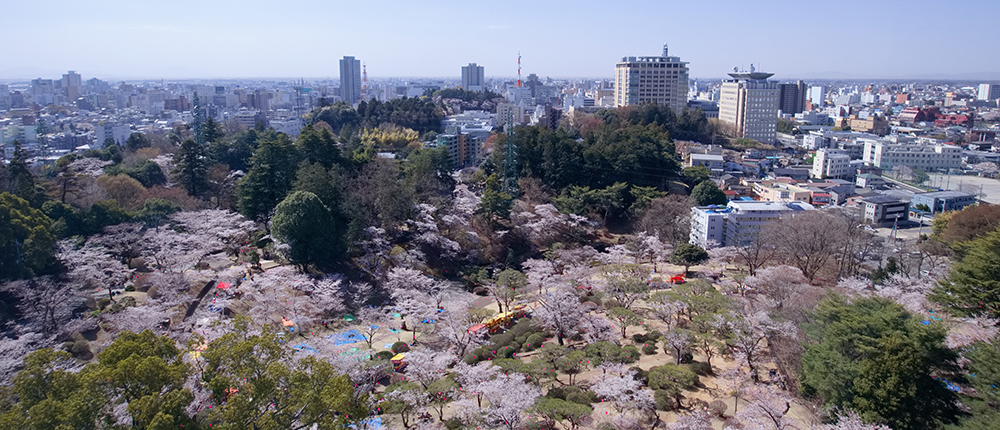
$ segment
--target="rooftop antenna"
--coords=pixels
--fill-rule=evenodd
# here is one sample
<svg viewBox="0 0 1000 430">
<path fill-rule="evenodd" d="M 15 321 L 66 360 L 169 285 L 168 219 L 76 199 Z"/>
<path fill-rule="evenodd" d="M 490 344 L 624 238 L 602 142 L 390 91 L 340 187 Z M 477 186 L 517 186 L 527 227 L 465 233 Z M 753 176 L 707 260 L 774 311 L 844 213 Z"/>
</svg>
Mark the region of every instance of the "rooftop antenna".
<svg viewBox="0 0 1000 430">
<path fill-rule="evenodd" d="M 362 100 L 368 99 L 367 98 L 367 78 L 366 63 L 363 63 L 362 86 L 361 90 Z"/>
<path fill-rule="evenodd" d="M 521 87 L 522 86 L 521 79 L 521 55 L 519 51 L 518 53 L 518 70 L 517 87 Z"/>
</svg>

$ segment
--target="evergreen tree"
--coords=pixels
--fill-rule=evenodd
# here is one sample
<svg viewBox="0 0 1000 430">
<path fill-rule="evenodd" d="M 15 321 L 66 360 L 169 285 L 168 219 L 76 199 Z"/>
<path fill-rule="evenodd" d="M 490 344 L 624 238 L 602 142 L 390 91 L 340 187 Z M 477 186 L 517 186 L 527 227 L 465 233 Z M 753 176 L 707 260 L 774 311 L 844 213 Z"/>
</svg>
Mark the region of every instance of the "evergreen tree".
<svg viewBox="0 0 1000 430">
<path fill-rule="evenodd" d="M 126 150 L 130 152 L 134 152 L 139 149 L 146 148 L 151 146 L 149 139 L 142 133 L 132 133 L 126 141 L 125 146 Z"/>
<path fill-rule="evenodd" d="M 867 422 L 885 424 L 896 430 L 921 430 L 937 428 L 942 423 L 954 422 L 959 413 L 956 396 L 935 378 L 951 378 L 950 373 L 956 371 L 956 354 L 944 346 L 945 329 L 937 323 L 924 324 L 897 304 L 885 298 L 871 297 L 856 299 L 850 305 L 841 297 L 827 297 L 817 306 L 812 323 L 805 328 L 812 343 L 806 346 L 803 354 L 801 383 L 804 394 L 818 397 L 828 407 L 837 407 L 855 411 Z"/>
<path fill-rule="evenodd" d="M 238 207 L 240 212 L 248 218 L 261 221 L 268 219 L 277 204 L 283 200 L 291 188 L 296 167 L 294 151 L 287 135 L 270 132 L 260 138 L 258 148 L 251 159 L 251 166 L 249 172 L 240 182 L 238 188 Z"/>
<path fill-rule="evenodd" d="M 933 292 L 930 299 L 947 307 L 951 313 L 961 316 L 983 316 L 993 318 L 1000 317 L 1000 229 L 996 229 L 986 235 L 965 244 L 965 254 L 959 263 L 955 264 L 950 273 Z"/>
<path fill-rule="evenodd" d="M 706 250 L 696 245 L 688 243 L 683 243 L 676 247 L 670 257 L 670 263 L 684 266 L 686 274 L 688 271 L 690 266 L 700 264 L 708 260 L 709 257 Z"/>
<path fill-rule="evenodd" d="M 178 151 L 174 155 L 174 159 L 175 167 L 172 173 L 180 184 L 184 187 L 191 196 L 196 197 L 201 197 L 208 189 L 208 169 L 210 161 L 207 156 L 207 152 L 205 146 L 192 140 L 188 140 L 183 143 Z"/>
<path fill-rule="evenodd" d="M 305 126 L 302 130 L 295 143 L 300 159 L 307 162 L 321 164 L 323 167 L 328 168 L 335 164 L 343 164 L 343 159 L 339 149 L 334 138 L 330 132 L 325 129 L 318 129 L 312 126 Z"/>
<path fill-rule="evenodd" d="M 696 185 L 691 193 L 691 196 L 695 201 L 698 206 L 717 205 L 726 205 L 728 200 L 726 196 L 713 181 L 707 180 Z"/>
<path fill-rule="evenodd" d="M 336 229 L 334 220 L 329 210 L 316 195 L 305 191 L 297 191 L 288 195 L 276 208 L 272 223 L 272 229 L 275 239 L 286 244 L 290 247 L 288 255 L 290 261 L 302 267 L 311 263 L 327 268 L 339 252 L 341 238 L 335 236 Z"/>
<path fill-rule="evenodd" d="M 17 196 L 5 192 L 0 195 L 0 279 L 12 279 L 35 276 L 52 264 L 56 238 L 50 231 L 52 221 L 41 211 L 31 207 L 27 201 Z"/>
</svg>

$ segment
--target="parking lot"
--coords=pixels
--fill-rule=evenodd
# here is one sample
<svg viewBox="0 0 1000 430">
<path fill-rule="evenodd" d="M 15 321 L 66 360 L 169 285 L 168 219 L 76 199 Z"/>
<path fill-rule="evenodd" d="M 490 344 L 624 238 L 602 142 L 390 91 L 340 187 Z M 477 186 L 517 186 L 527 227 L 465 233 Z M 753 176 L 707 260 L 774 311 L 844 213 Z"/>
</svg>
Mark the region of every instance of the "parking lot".
<svg viewBox="0 0 1000 430">
<path fill-rule="evenodd" d="M 930 178 L 925 185 L 936 188 L 958 190 L 976 194 L 980 193 L 980 189 L 983 194 L 982 200 L 987 203 L 994 204 L 1000 204 L 1000 180 L 989 178 L 974 176 L 951 175 L 935 174 L 930 174 Z"/>
</svg>

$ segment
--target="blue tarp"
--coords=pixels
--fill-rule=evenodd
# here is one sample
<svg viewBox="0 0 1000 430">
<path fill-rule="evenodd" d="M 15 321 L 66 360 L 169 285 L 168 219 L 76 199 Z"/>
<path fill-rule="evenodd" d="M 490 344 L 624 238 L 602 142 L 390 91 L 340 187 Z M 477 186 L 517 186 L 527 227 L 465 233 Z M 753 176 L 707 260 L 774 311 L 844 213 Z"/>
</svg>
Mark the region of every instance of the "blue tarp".
<svg viewBox="0 0 1000 430">
<path fill-rule="evenodd" d="M 300 351 L 311 353 L 316 353 L 319 351 L 317 350 L 306 343 L 302 343 L 296 344 L 291 347 L 294 349 Z"/>
<path fill-rule="evenodd" d="M 356 330 L 352 329 L 344 332 L 333 335 L 328 336 L 328 339 L 336 345 L 343 345 L 355 343 L 364 340 L 364 337 Z"/>
</svg>

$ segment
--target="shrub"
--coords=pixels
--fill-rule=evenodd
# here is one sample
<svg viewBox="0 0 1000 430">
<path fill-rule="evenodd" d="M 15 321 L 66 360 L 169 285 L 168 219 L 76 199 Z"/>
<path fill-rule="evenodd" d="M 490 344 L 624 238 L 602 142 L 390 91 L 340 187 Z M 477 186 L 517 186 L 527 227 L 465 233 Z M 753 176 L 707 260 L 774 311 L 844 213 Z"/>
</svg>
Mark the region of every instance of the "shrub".
<svg viewBox="0 0 1000 430">
<path fill-rule="evenodd" d="M 710 414 L 716 417 L 723 418 L 727 409 L 726 403 L 720 400 L 715 400 L 709 403 L 708 409 Z"/>
<path fill-rule="evenodd" d="M 492 349 L 485 347 L 479 347 L 474 350 L 468 354 L 464 360 L 469 365 L 475 364 L 481 361 L 494 359 L 497 356 L 494 354 Z"/>
<path fill-rule="evenodd" d="M 444 421 L 444 425 L 447 430 L 461 430 L 466 428 L 462 420 L 456 417 L 454 417 Z"/>
<path fill-rule="evenodd" d="M 389 351 L 379 351 L 379 352 L 375 354 L 372 356 L 372 360 L 389 360 L 395 355 L 393 352 Z"/>
<path fill-rule="evenodd" d="M 662 333 L 656 330 L 654 330 L 646 334 L 647 340 L 651 343 L 657 343 L 658 340 L 663 336 Z"/>
<path fill-rule="evenodd" d="M 639 360 L 640 354 L 638 349 L 633 345 L 627 345 L 621 348 L 621 352 L 617 361 L 624 364 L 630 364 L 635 362 Z"/>
<path fill-rule="evenodd" d="M 638 333 L 634 334 L 633 334 L 632 338 L 634 343 L 640 344 L 644 344 L 647 342 L 647 338 L 646 334 Z"/>
<path fill-rule="evenodd" d="M 490 337 L 489 342 L 496 349 L 509 345 L 515 341 L 514 334 L 510 332 L 504 332 L 506 333 L 497 334 Z"/>
<path fill-rule="evenodd" d="M 527 339 L 524 344 L 523 350 L 527 351 L 531 351 L 540 347 L 545 340 L 544 334 L 540 333 L 532 333 Z"/>
<path fill-rule="evenodd" d="M 589 405 L 598 401 L 597 395 L 593 392 L 588 390 L 584 391 L 576 387 L 572 387 L 578 390 L 575 392 L 569 392 L 566 396 L 565 400 L 571 402 L 584 405 Z"/>
<path fill-rule="evenodd" d="M 93 358 L 93 354 L 90 349 L 89 342 L 85 340 L 78 340 L 72 344 L 71 351 L 70 351 L 74 357 L 83 360 L 89 360 Z"/>
<path fill-rule="evenodd" d="M 102 298 L 97 301 L 97 305 L 98 309 L 103 310 L 108 307 L 111 303 L 111 299 L 107 297 L 103 297 L 105 298 Z"/>
<path fill-rule="evenodd" d="M 672 393 L 666 390 L 654 390 L 654 398 L 657 410 L 668 411 L 672 411 L 676 410 L 677 404 L 676 400 Z"/>
<path fill-rule="evenodd" d="M 656 345 L 654 344 L 646 343 L 642 348 L 642 352 L 647 355 L 655 355 L 658 353 L 658 349 Z"/>
<path fill-rule="evenodd" d="M 649 372 L 637 366 L 632 367 L 628 369 L 634 372 L 634 380 L 641 381 L 644 385 L 648 385 L 648 376 Z"/>
<path fill-rule="evenodd" d="M 551 387 L 545 395 L 545 397 L 566 400 L 567 393 L 567 389 L 563 387 Z"/>
<path fill-rule="evenodd" d="M 136 306 L 136 302 L 135 298 L 130 296 L 125 297 L 121 298 L 115 303 L 108 308 L 107 307 L 107 312 L 112 313 L 116 313 L 128 307 L 132 307 Z"/>
<path fill-rule="evenodd" d="M 397 341 L 399 342 L 394 343 L 391 348 L 392 352 L 396 354 L 410 351 L 410 347 L 407 343 L 402 341 Z"/>
<path fill-rule="evenodd" d="M 514 357 L 514 356 L 518 351 L 517 347 L 510 345 L 509 345 L 498 348 L 496 351 L 496 356 L 509 359 Z"/>
<path fill-rule="evenodd" d="M 522 318 L 508 331 L 516 337 L 526 336 L 536 331 L 535 327 L 532 324 L 531 320 L 526 318 Z"/>
<path fill-rule="evenodd" d="M 125 287 L 125 291 L 128 292 L 133 292 L 136 290 L 134 285 L 132 284 L 130 284 Z"/>
<path fill-rule="evenodd" d="M 706 376 L 713 375 L 712 365 L 702 362 L 692 362 L 687 365 L 696 374 L 702 376 Z"/>
</svg>

